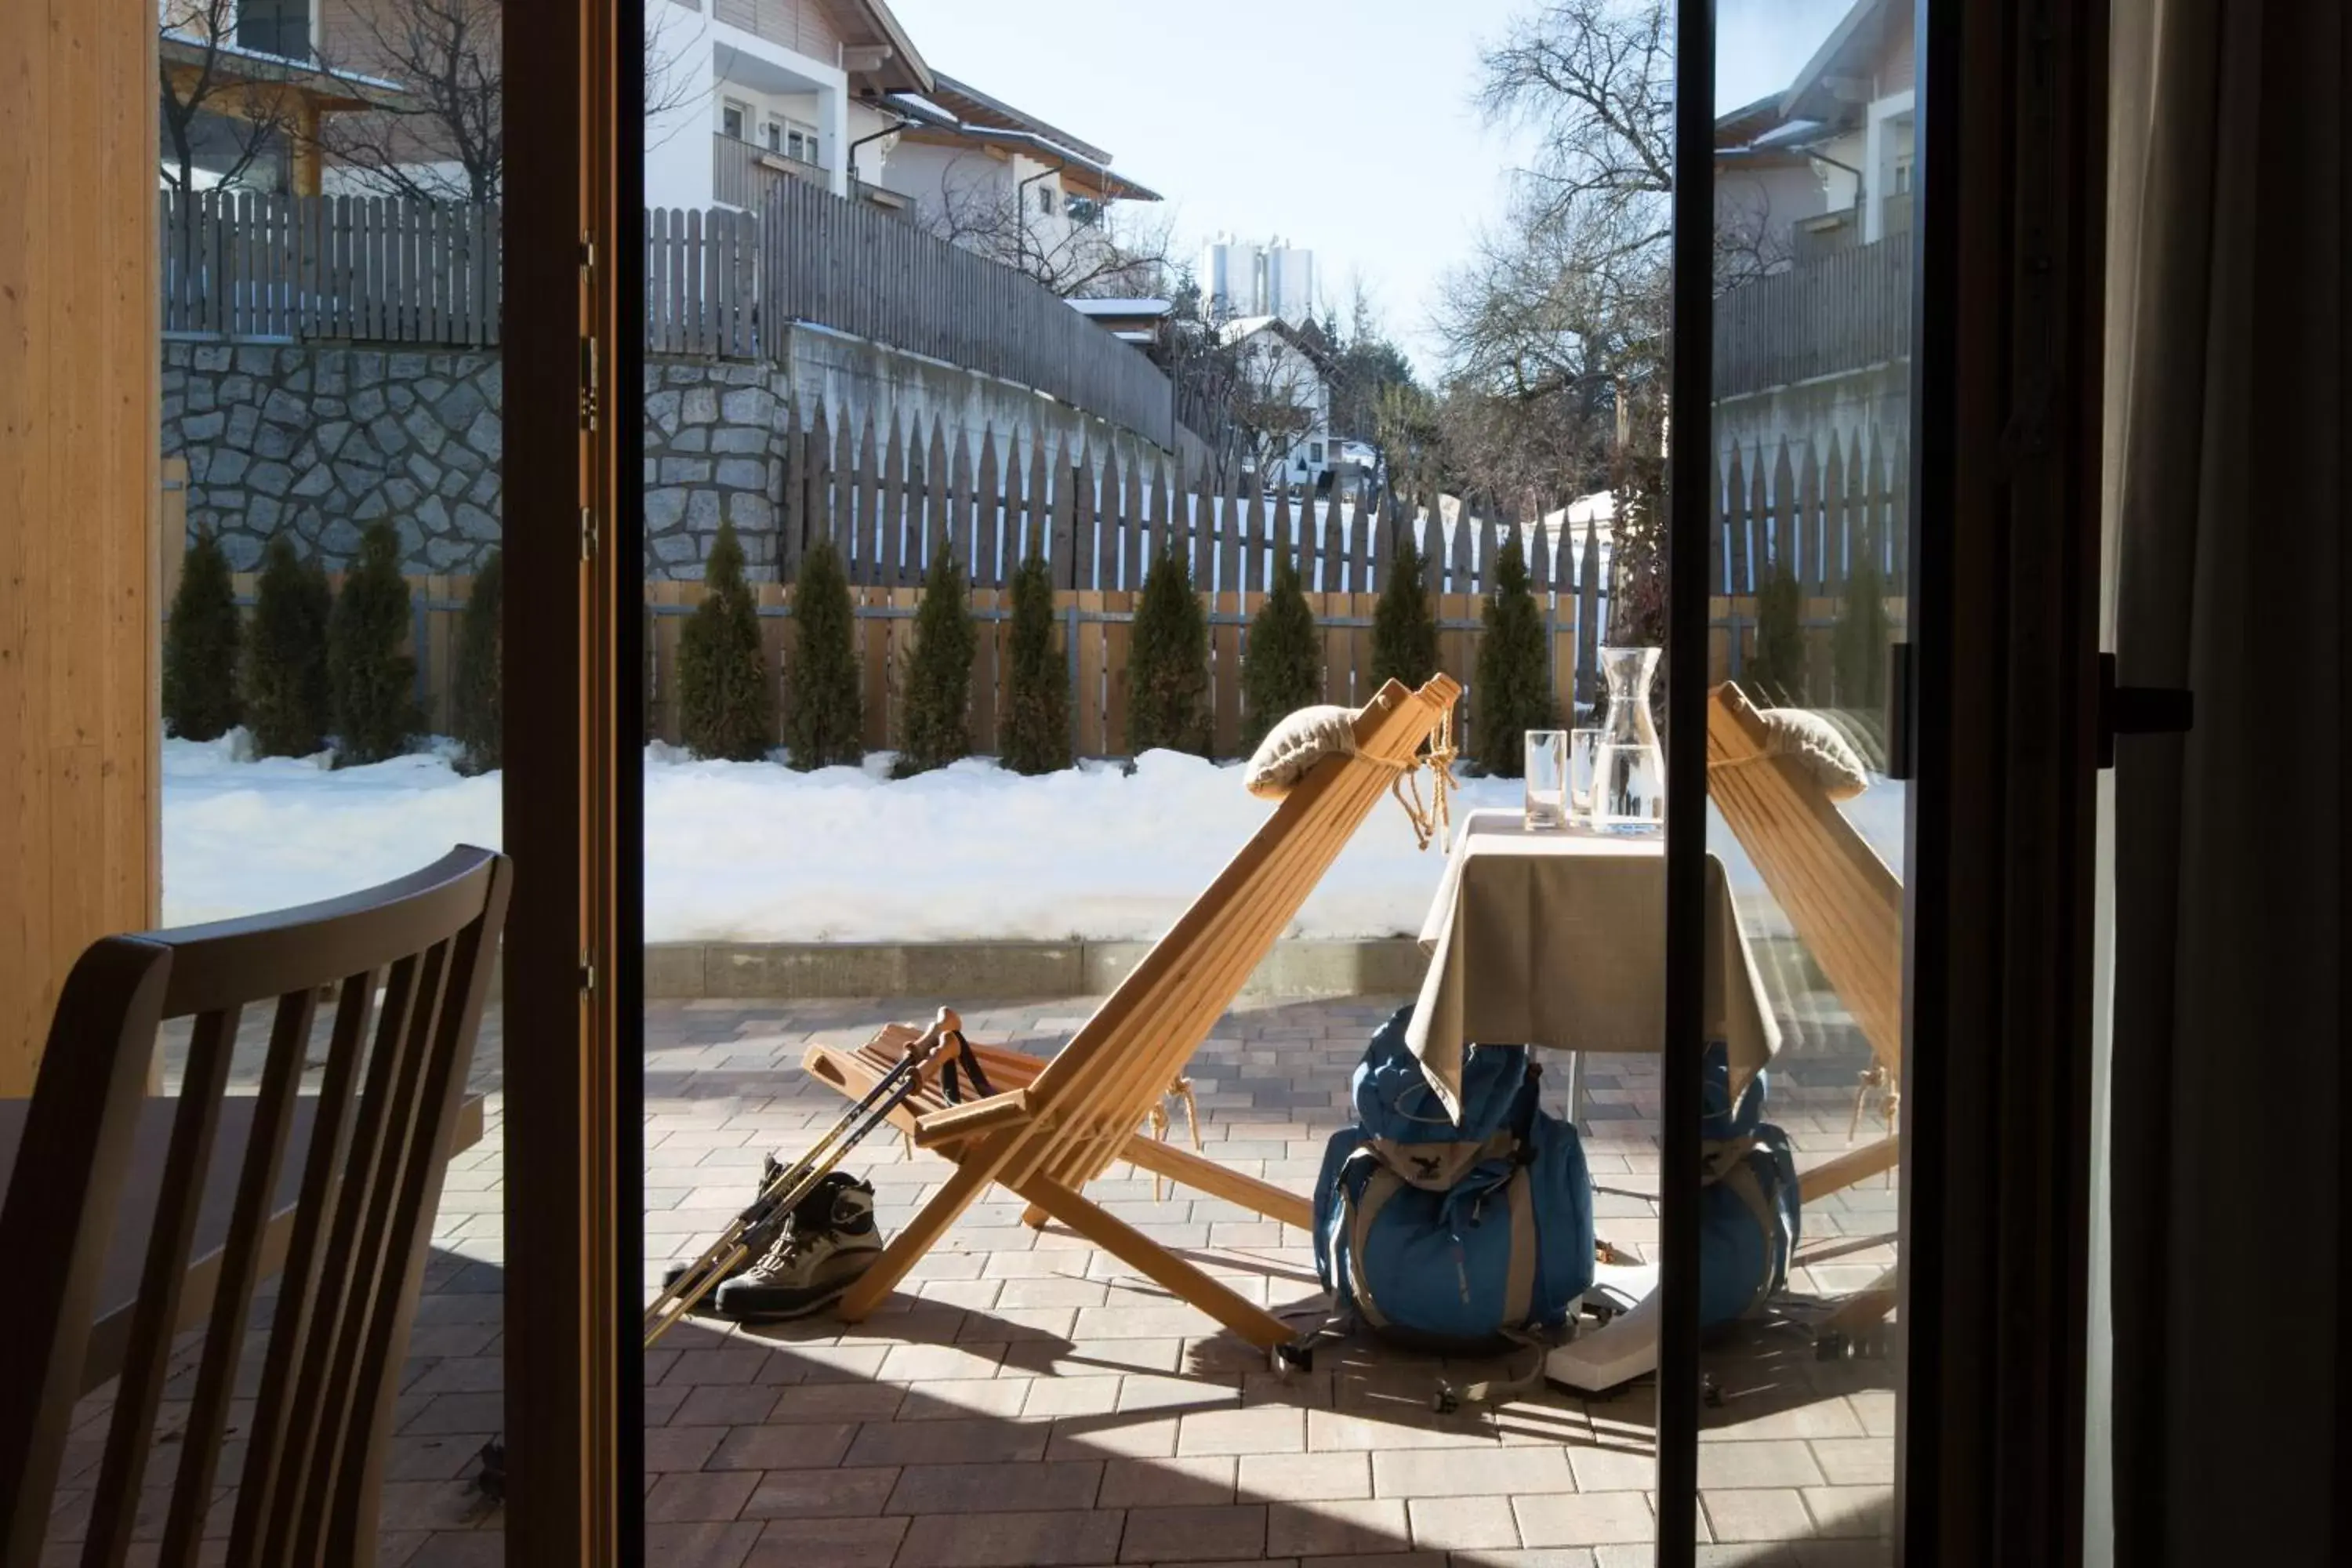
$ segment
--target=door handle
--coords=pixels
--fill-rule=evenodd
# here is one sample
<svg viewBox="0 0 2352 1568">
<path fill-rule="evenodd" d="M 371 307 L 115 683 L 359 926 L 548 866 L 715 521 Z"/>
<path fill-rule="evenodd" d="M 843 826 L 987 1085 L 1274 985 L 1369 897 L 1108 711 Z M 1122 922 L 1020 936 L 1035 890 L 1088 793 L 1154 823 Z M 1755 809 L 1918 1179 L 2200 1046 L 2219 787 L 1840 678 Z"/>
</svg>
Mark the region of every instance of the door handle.
<svg viewBox="0 0 2352 1568">
<path fill-rule="evenodd" d="M 2100 655 L 2098 720 L 2098 767 L 2104 770 L 2116 765 L 2116 737 L 2127 734 L 2182 733 L 2193 727 L 2193 692 L 2183 689 L 2120 686 L 2116 656 L 2109 652 Z"/>
</svg>

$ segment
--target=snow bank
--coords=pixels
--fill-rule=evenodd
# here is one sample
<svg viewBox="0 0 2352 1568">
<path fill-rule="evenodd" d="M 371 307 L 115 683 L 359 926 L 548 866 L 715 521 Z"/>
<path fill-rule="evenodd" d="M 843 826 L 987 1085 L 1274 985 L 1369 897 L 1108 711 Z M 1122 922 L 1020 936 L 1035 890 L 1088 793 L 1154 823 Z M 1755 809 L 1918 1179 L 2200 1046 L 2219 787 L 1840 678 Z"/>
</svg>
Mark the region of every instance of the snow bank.
<svg viewBox="0 0 2352 1568">
<path fill-rule="evenodd" d="M 656 744 L 646 757 L 647 937 L 652 941 L 832 942 L 1029 938 L 1151 939 L 1164 930 L 1273 809 L 1242 789 L 1239 768 L 1161 752 L 1144 754 L 1132 775 L 1104 763 L 1028 779 L 977 759 L 908 781 L 887 781 L 887 758 L 803 774 L 772 763 L 702 763 Z M 163 742 L 163 915 L 168 924 L 218 919 L 315 900 L 384 881 L 431 861 L 456 843 L 499 844 L 500 780 L 458 776 L 444 752 L 334 772 L 320 759 L 240 761 L 241 735 L 213 743 Z M 1291 934 L 1334 939 L 1417 932 L 1441 870 L 1437 852 L 1420 853 L 1401 808 L 1382 802 L 1301 910 Z M 1902 822 L 1901 786 L 1879 784 L 1846 809 L 1899 870 Z M 1771 920 L 1759 883 L 1718 818 L 1709 833 L 1753 921 Z M 1517 781 L 1469 780 L 1455 810 L 1518 805 Z"/>
</svg>

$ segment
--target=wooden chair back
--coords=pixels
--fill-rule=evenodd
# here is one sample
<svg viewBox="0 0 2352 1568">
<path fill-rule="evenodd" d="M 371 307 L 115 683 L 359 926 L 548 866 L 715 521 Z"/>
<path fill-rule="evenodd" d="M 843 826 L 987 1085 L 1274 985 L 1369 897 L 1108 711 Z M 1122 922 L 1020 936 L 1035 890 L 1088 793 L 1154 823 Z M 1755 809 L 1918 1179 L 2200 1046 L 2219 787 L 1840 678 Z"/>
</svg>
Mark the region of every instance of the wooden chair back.
<svg viewBox="0 0 2352 1568">
<path fill-rule="evenodd" d="M 1707 710 L 1708 794 L 1806 949 L 1849 1010 L 1879 1061 L 1890 1074 L 1899 1073 L 1902 1057 L 1903 884 L 1795 758 L 1771 752 L 1762 719 L 1737 686 L 1727 682 L 1711 692 Z"/>
<path fill-rule="evenodd" d="M 1461 689 L 1453 679 L 1439 674 L 1416 691 L 1389 680 L 1357 717 L 1354 756 L 1328 758 L 1291 788 L 1270 816 L 1032 1084 L 1027 1103 L 1040 1128 L 1007 1172 L 1015 1187 L 1037 1173 L 1076 1190 L 1118 1161 L 1139 1121 L 1162 1095 L 1364 820 L 1450 713 Z"/>
<path fill-rule="evenodd" d="M 101 1277 L 161 1024 L 194 1020 L 126 1350 L 106 1429 L 81 1562 L 121 1564 L 133 1530 L 241 1016 L 268 1006 L 268 1039 L 163 1527 L 162 1564 L 194 1563 L 215 1484 L 246 1326 L 323 993 L 333 995 L 332 1026 L 299 1173 L 299 1193 L 240 1473 L 228 1562 L 255 1565 L 372 1562 L 381 1467 L 453 1124 L 459 1108 L 509 892 L 510 863 L 491 851 L 461 847 L 424 871 L 366 892 L 272 915 L 100 941 L 78 961 L 58 1000 L 0 1226 L 10 1285 L 0 1292 L 0 1341 L 16 1372 L 0 1381 L 0 1565 L 28 1568 L 40 1559 Z"/>
</svg>

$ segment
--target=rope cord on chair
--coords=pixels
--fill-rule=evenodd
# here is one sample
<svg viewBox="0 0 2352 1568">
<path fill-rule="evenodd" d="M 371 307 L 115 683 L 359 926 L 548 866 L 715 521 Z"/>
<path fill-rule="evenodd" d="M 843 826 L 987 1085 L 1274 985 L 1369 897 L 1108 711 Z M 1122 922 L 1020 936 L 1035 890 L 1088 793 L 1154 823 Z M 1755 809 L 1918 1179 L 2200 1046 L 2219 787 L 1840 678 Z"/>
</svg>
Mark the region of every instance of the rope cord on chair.
<svg viewBox="0 0 2352 1568">
<path fill-rule="evenodd" d="M 1442 843 L 1450 828 L 1449 793 L 1460 787 L 1451 770 L 1458 755 L 1453 733 L 1453 708 L 1447 705 L 1425 753 L 1415 754 L 1402 763 L 1389 764 L 1394 772 L 1391 791 L 1405 811 L 1416 837 L 1419 848 L 1425 851 L 1433 841 Z M 1424 763 L 1432 775 L 1432 796 L 1427 806 L 1423 804 L 1417 779 Z"/>
</svg>

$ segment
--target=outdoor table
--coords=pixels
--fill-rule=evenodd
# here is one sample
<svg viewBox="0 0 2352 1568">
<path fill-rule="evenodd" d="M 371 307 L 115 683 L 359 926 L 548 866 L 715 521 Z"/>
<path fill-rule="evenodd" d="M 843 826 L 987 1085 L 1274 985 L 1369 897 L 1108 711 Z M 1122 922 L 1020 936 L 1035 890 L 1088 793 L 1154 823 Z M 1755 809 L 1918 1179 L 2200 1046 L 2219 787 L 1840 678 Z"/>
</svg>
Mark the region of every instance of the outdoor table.
<svg viewBox="0 0 2352 1568">
<path fill-rule="evenodd" d="M 1656 1054 L 1664 1037 L 1665 857 L 1664 835 L 1618 836 L 1575 829 L 1529 830 L 1517 811 L 1484 810 L 1465 816 L 1420 938 L 1432 960 L 1408 1028 L 1407 1041 L 1447 1105 L 1458 1113 L 1462 1048 L 1471 1043 L 1518 1044 L 1576 1052 Z M 1734 1099 L 1779 1048 L 1779 1034 L 1735 910 L 1723 865 L 1707 856 L 1704 1037 L 1726 1043 Z"/>
<path fill-rule="evenodd" d="M 145 1098 L 98 1291 L 93 1323 L 79 1387 L 85 1395 L 120 1373 L 160 1187 L 177 1098 Z M 178 1332 L 203 1326 L 210 1311 L 227 1235 L 235 1184 L 253 1123 L 254 1096 L 231 1094 L 224 1099 L 174 1329 Z M 300 1179 L 317 1106 L 316 1096 L 302 1096 L 296 1101 L 290 1134 L 262 1240 L 259 1273 L 264 1279 L 280 1270 L 291 1238 Z M 0 1204 L 4 1204 L 24 1133 L 29 1100 L 0 1098 Z M 476 1145 L 484 1134 L 484 1101 L 471 1093 L 462 1100 L 453 1129 L 451 1154 Z"/>
<path fill-rule="evenodd" d="M 1664 836 L 1617 836 L 1574 829 L 1529 830 L 1518 811 L 1472 812 L 1463 821 L 1420 939 L 1432 959 L 1406 1038 L 1433 1086 L 1458 1117 L 1463 1047 L 1475 1043 L 1518 1044 L 1572 1052 L 1657 1054 L 1664 1037 Z M 1726 1044 L 1734 1100 L 1778 1049 L 1779 1034 L 1736 914 L 1724 868 L 1712 854 L 1706 858 L 1704 1038 Z M 1654 1267 L 1600 1265 L 1595 1283 L 1637 1303 L 1608 1324 L 1549 1352 L 1546 1375 L 1573 1388 L 1598 1394 L 1655 1368 L 1657 1325 Z"/>
</svg>

